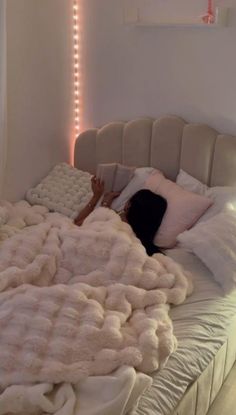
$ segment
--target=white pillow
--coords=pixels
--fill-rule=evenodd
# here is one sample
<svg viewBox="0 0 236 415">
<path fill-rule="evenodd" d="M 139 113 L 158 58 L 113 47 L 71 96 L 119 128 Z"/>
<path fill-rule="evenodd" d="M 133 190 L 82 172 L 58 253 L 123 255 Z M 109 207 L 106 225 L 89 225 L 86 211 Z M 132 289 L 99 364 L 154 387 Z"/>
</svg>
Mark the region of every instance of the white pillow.
<svg viewBox="0 0 236 415">
<path fill-rule="evenodd" d="M 222 212 L 203 223 L 198 224 L 191 229 L 180 234 L 177 238 L 183 247 L 187 249 L 191 249 L 194 254 L 199 257 L 202 261 L 212 272 L 216 281 L 221 285 L 226 292 L 236 288 L 236 211 L 229 211 L 227 212 Z"/>
<path fill-rule="evenodd" d="M 146 179 L 153 173 L 155 169 L 151 167 L 142 167 L 140 168 L 136 168 L 133 177 L 129 183 L 124 189 L 121 193 L 119 197 L 114 200 L 112 204 L 112 209 L 113 209 L 119 212 L 123 209 L 127 201 L 138 191 L 144 188 L 145 186 Z"/>
<path fill-rule="evenodd" d="M 223 186 L 209 187 L 187 173 L 182 170 L 181 169 L 176 179 L 176 183 L 186 190 L 194 192 L 198 194 L 203 195 L 210 198 L 214 203 L 198 221 L 197 223 L 199 223 L 207 220 L 219 213 L 223 211 L 230 209 L 236 210 L 236 187 L 227 186 Z"/>
<path fill-rule="evenodd" d="M 197 179 L 185 172 L 184 170 L 180 169 L 179 173 L 176 180 L 176 183 L 183 188 L 188 191 L 190 191 L 198 194 L 205 195 L 208 189 L 208 186 L 204 184 Z"/>
<path fill-rule="evenodd" d="M 65 163 L 60 163 L 54 167 L 52 171 L 34 188 L 27 191 L 26 198 L 31 204 L 39 204 L 47 207 L 49 210 L 57 212 L 72 218 L 75 218 L 78 214 L 88 202 L 92 196 L 91 181 L 91 174 L 77 169 Z"/>
</svg>

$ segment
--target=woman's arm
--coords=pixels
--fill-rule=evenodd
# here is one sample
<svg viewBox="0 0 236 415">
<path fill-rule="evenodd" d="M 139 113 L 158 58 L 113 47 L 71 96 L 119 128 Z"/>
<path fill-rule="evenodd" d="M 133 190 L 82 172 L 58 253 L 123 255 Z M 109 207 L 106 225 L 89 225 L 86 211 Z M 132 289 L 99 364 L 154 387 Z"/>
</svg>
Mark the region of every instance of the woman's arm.
<svg viewBox="0 0 236 415">
<path fill-rule="evenodd" d="M 109 208 L 111 208 L 111 207 L 113 200 L 119 196 L 121 192 L 109 192 L 105 194 L 101 203 L 101 206 Z"/>
<path fill-rule="evenodd" d="M 93 211 L 97 203 L 102 195 L 104 190 L 104 186 L 103 182 L 102 182 L 94 176 L 93 176 L 91 180 L 91 184 L 93 193 L 93 195 L 91 199 L 78 215 L 74 221 L 74 222 L 77 226 L 81 226 L 86 217 Z"/>
<path fill-rule="evenodd" d="M 77 226 L 81 226 L 86 217 L 93 211 L 97 203 L 100 198 L 101 197 L 97 197 L 93 196 L 86 206 L 82 209 L 82 210 L 78 215 L 74 221 L 74 222 Z"/>
</svg>

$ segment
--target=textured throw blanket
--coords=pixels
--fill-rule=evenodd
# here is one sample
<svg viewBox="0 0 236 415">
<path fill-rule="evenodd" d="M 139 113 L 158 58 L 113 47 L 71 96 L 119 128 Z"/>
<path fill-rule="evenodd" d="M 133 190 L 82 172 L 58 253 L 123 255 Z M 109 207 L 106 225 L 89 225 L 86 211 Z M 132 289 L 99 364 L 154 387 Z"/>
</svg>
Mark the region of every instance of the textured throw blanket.
<svg viewBox="0 0 236 415">
<path fill-rule="evenodd" d="M 162 366 L 176 347 L 176 340 L 172 331 L 172 324 L 168 314 L 169 304 L 180 304 L 191 290 L 191 284 L 181 267 L 168 257 L 158 254 L 151 258 L 146 255 L 145 250 L 133 233 L 129 225 L 121 221 L 117 214 L 107 208 L 99 208 L 92 213 L 79 229 L 68 220 L 59 215 L 41 213 L 43 220 L 36 225 L 28 226 L 2 242 L 0 253 L 0 387 L 4 388 L 10 385 L 37 382 L 59 383 L 64 382 L 76 383 L 90 375 L 106 375 L 125 364 L 145 373 L 150 373 Z"/>
<path fill-rule="evenodd" d="M 50 414 L 57 415 L 130 415 L 136 413 L 135 408 L 137 408 L 138 402 L 140 397 L 145 390 L 151 386 L 152 381 L 151 377 L 140 372 L 136 372 L 133 368 L 123 366 L 116 371 L 109 375 L 103 376 L 90 376 L 83 381 L 76 384 L 61 383 L 57 385 L 46 383 L 39 383 L 27 385 L 18 385 L 10 386 L 3 391 L 0 395 L 0 415 L 48 415 Z"/>
</svg>

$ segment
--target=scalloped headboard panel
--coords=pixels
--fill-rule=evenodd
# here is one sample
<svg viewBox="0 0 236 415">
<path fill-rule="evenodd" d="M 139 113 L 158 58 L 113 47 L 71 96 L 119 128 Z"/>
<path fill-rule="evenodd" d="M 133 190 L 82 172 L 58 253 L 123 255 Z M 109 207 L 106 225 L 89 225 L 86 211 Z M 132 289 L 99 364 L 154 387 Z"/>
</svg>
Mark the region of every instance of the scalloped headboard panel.
<svg viewBox="0 0 236 415">
<path fill-rule="evenodd" d="M 80 134 L 75 145 L 75 167 L 94 173 L 98 164 L 116 162 L 136 167 L 151 166 L 160 169 L 168 178 L 175 180 L 180 168 L 184 170 L 201 181 L 211 186 L 222 185 L 236 186 L 236 137 L 228 135 L 221 135 L 213 129 L 203 124 L 189 124 L 179 117 L 167 116 L 156 120 L 144 118 L 126 122 L 112 122 L 99 129 L 90 129 Z"/>
</svg>

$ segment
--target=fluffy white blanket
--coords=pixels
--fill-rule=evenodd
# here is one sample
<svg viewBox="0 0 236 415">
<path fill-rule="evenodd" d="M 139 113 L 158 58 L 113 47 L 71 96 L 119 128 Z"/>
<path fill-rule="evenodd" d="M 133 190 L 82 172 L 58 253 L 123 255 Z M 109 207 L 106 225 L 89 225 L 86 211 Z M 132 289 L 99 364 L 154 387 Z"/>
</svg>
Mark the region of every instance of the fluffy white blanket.
<svg viewBox="0 0 236 415">
<path fill-rule="evenodd" d="M 30 385 L 15 385 L 7 387 L 0 396 L 0 415 L 8 415 L 12 414 L 23 415 L 44 415 L 48 414 L 61 415 L 129 415 L 134 414 L 136 408 L 140 397 L 145 390 L 150 387 L 152 382 L 151 377 L 141 373 L 137 373 L 132 367 L 122 367 L 110 375 L 104 376 L 92 376 L 87 378 L 82 382 L 75 384 L 62 383 L 58 385 L 46 383 L 42 383 Z"/>
<path fill-rule="evenodd" d="M 99 208 L 90 215 L 81 228 L 76 227 L 69 221 L 57 215 L 45 215 L 43 223 L 27 227 L 3 242 L 1 246 L 0 259 L 0 387 L 4 388 L 10 385 L 37 382 L 59 383 L 64 382 L 76 383 L 90 375 L 101 375 L 110 373 L 123 365 L 131 366 L 145 373 L 150 373 L 164 364 L 176 346 L 176 340 L 172 331 L 172 323 L 168 316 L 168 304 L 180 304 L 191 290 L 191 284 L 182 268 L 171 259 L 159 254 L 151 258 L 147 256 L 143 247 L 133 233 L 128 224 L 122 222 L 117 214 L 105 208 Z"/>
</svg>

